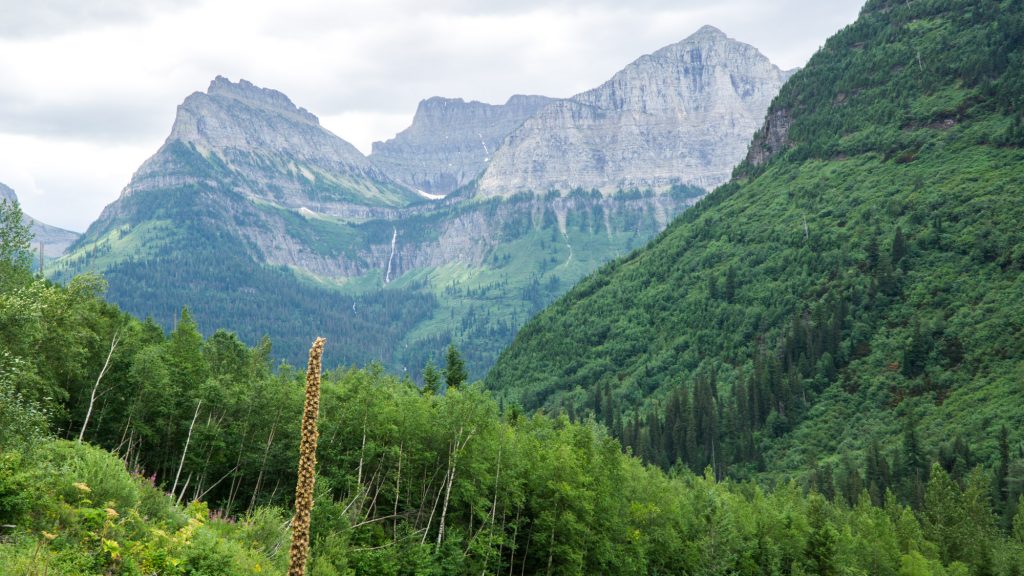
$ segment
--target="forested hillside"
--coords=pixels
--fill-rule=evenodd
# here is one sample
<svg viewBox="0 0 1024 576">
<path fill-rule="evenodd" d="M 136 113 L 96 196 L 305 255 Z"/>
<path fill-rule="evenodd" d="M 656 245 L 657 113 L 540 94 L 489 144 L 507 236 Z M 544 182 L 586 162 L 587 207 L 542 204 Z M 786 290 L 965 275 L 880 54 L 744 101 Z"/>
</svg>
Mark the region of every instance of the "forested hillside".
<svg viewBox="0 0 1024 576">
<path fill-rule="evenodd" d="M 454 349 L 441 373 L 432 371 L 425 392 L 374 367 L 326 373 L 321 401 L 317 491 L 313 512 L 310 575 L 367 574 L 923 574 L 927 575 L 1018 574 L 1024 567 L 1024 514 L 1018 513 L 1009 531 L 1002 531 L 988 499 L 992 476 L 977 468 L 957 484 L 940 465 L 933 468 L 917 512 L 888 495 L 883 506 L 875 506 L 866 492 L 848 502 L 789 482 L 768 490 L 755 484 L 717 480 L 710 468 L 701 476 L 680 469 L 670 474 L 626 454 L 600 424 L 505 410 L 479 386 L 468 384 Z M 284 574 L 303 392 L 301 372 L 285 366 L 271 370 L 269 340 L 252 349 L 224 330 L 204 340 L 185 312 L 171 335 L 100 300 L 101 280 L 83 275 L 64 288 L 31 276 L 26 232 L 17 209 L 0 202 L 0 573 L 33 575 L 154 574 L 198 576 Z"/>
<path fill-rule="evenodd" d="M 1024 10 L 1020 1 L 872 1 L 855 23 L 836 34 L 782 90 L 735 177 L 687 212 L 647 247 L 594 273 L 526 326 L 489 375 L 486 384 L 507 403 L 601 420 L 636 454 L 667 469 L 677 463 L 698 472 L 711 464 L 718 478 L 800 479 L 824 492 L 853 496 L 866 487 L 878 503 L 890 488 L 905 502 L 920 503 L 932 459 L 958 477 L 979 463 L 1000 471 L 995 499 L 1007 519 L 1021 491 L 1020 431 L 1024 416 L 1024 240 L 1019 224 L 1024 218 Z"/>
</svg>

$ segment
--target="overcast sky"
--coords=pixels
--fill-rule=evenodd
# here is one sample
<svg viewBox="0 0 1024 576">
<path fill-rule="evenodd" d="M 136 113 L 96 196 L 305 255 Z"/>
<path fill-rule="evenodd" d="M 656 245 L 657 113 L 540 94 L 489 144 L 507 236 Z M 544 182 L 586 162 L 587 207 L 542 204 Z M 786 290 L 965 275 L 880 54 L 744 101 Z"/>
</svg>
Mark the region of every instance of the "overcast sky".
<svg viewBox="0 0 1024 576">
<path fill-rule="evenodd" d="M 800 67 L 827 38 L 855 19 L 863 0 L 505 0 L 499 3 L 488 0 L 287 0 L 0 0 L 0 180 L 16 190 L 26 212 L 45 222 L 78 231 L 84 230 L 126 185 L 135 169 L 162 144 L 173 122 L 176 106 L 191 92 L 204 90 L 217 74 L 277 89 L 321 118 L 324 125 L 368 154 L 372 142 L 389 138 L 409 124 L 419 100 L 437 95 L 500 103 L 517 93 L 566 97 L 598 85 L 635 58 L 685 38 L 703 24 L 715 25 L 732 37 L 756 46 L 781 68 Z"/>
</svg>

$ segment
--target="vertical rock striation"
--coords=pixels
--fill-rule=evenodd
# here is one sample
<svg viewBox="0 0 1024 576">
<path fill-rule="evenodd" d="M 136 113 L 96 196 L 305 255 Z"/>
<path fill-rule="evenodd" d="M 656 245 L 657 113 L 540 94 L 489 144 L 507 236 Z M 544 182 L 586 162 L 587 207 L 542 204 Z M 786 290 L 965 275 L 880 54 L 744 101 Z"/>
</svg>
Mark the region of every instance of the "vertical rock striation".
<svg viewBox="0 0 1024 576">
<path fill-rule="evenodd" d="M 541 96 L 514 95 L 503 105 L 493 105 L 474 101 L 466 102 L 460 98 L 433 97 L 420 102 L 411 125 L 390 140 L 374 143 L 370 160 L 392 177 L 410 187 L 431 195 L 445 195 L 468 183 L 482 172 L 503 140 L 526 120 L 542 108 L 557 100 Z"/>
<path fill-rule="evenodd" d="M 641 57 L 599 87 L 545 107 L 512 133 L 495 155 L 478 182 L 479 197 L 504 196 L 527 190 L 540 191 L 596 188 L 604 192 L 633 188 L 663 190 L 680 183 L 710 189 L 727 181 L 734 166 L 744 158 L 751 135 L 759 128 L 770 103 L 790 74 L 779 69 L 753 47 L 729 38 L 715 27 L 705 26 L 687 39 Z"/>
</svg>

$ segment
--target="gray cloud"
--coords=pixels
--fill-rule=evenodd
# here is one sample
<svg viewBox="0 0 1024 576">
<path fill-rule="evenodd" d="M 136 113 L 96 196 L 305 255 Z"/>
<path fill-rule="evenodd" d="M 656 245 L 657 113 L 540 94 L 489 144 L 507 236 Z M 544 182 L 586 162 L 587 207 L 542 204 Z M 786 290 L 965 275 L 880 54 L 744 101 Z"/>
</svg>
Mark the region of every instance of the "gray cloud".
<svg viewBox="0 0 1024 576">
<path fill-rule="evenodd" d="M 0 13 L 0 38 L 22 38 L 51 36 L 86 29 L 114 24 L 128 24 L 146 21 L 157 13 L 194 4 L 197 0 L 102 0 L 98 1 L 84 0 L 4 0 L 5 5 Z M 17 1 L 18 7 L 10 6 Z"/>
<path fill-rule="evenodd" d="M 173 112 L 154 105 L 150 102 L 128 101 L 114 103 L 107 101 L 65 102 L 53 104 L 40 104 L 27 99 L 21 100 L 6 99 L 0 96 L 0 133 L 64 140 L 90 141 L 100 143 L 143 143 L 165 134 L 170 128 Z"/>
</svg>

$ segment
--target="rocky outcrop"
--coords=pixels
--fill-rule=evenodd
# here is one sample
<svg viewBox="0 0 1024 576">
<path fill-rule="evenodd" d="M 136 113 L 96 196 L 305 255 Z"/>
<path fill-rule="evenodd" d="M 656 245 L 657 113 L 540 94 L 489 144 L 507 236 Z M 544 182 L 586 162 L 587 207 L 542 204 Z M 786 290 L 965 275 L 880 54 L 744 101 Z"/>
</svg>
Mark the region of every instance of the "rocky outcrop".
<svg viewBox="0 0 1024 576">
<path fill-rule="evenodd" d="M 384 206 L 402 206 L 418 199 L 413 192 L 396 183 L 375 167 L 352 145 L 320 126 L 316 116 L 294 105 L 288 97 L 277 91 L 258 87 L 245 80 L 235 83 L 219 75 L 205 92 L 192 93 L 179 107 L 171 133 L 162 148 L 139 168 L 122 194 L 192 185 L 208 187 L 226 186 L 249 197 L 294 209 L 313 205 L 324 211 L 344 211 L 345 205 Z"/>
<path fill-rule="evenodd" d="M 30 230 L 33 235 L 34 249 L 41 243 L 46 257 L 57 257 L 63 254 L 67 249 L 81 234 L 46 224 L 35 219 L 23 213 L 23 222 Z M 0 200 L 5 200 L 9 202 L 19 202 L 14 190 L 0 182 Z"/>
<path fill-rule="evenodd" d="M 505 196 L 526 190 L 542 191 L 596 188 L 604 192 L 632 188 L 666 189 L 677 183 L 710 189 L 728 180 L 733 167 L 744 158 L 751 135 L 760 126 L 769 105 L 789 74 L 779 69 L 753 47 L 734 40 L 707 25 L 687 39 L 636 60 L 603 85 L 564 101 L 554 102 L 526 121 L 506 139 L 478 181 L 479 197 Z"/>
<path fill-rule="evenodd" d="M 469 182 L 481 173 L 505 137 L 542 108 L 557 100 L 541 96 L 514 95 L 503 105 L 492 105 L 475 101 L 467 102 L 461 99 L 434 97 L 420 102 L 411 125 L 390 140 L 374 143 L 370 160 L 394 179 L 410 187 L 431 195 L 446 195 Z"/>
<path fill-rule="evenodd" d="M 746 162 L 753 166 L 761 166 L 788 148 L 789 144 L 788 134 L 792 123 L 792 119 L 788 111 L 784 109 L 779 109 L 771 112 L 766 118 L 763 126 L 755 135 L 750 145 L 746 159 Z"/>
<path fill-rule="evenodd" d="M 319 251 L 295 238 L 284 219 L 267 218 L 262 226 L 235 230 L 252 244 L 261 248 L 262 257 L 267 263 L 299 269 L 319 277 L 339 280 L 358 277 L 377 271 L 393 280 L 411 271 L 434 268 L 456 263 L 472 268 L 482 268 L 487 255 L 503 243 L 515 240 L 515 229 L 521 233 L 554 224 L 565 234 L 567 222 L 588 221 L 587 234 L 614 235 L 646 229 L 652 234 L 665 228 L 670 220 L 698 200 L 699 196 L 681 197 L 666 195 L 637 195 L 630 197 L 578 195 L 547 199 L 540 197 L 518 198 L 494 204 L 474 204 L 404 211 L 401 218 L 391 221 L 382 234 L 379 226 L 352 229 L 351 235 L 359 238 L 350 251 Z M 554 220 L 545 224 L 545 213 L 549 211 Z M 306 213 L 306 219 L 321 218 L 318 214 Z"/>
</svg>

